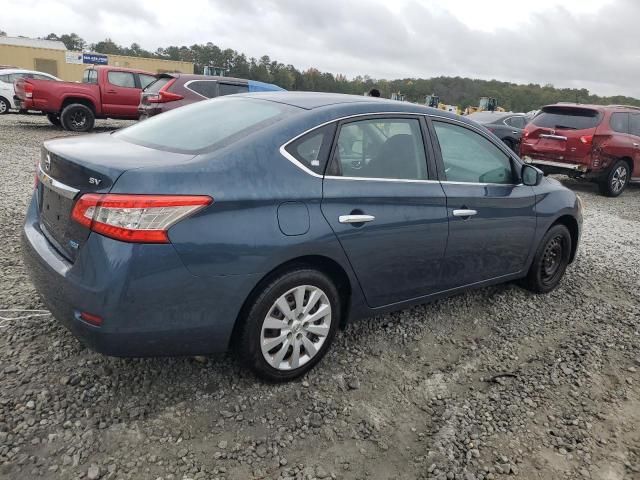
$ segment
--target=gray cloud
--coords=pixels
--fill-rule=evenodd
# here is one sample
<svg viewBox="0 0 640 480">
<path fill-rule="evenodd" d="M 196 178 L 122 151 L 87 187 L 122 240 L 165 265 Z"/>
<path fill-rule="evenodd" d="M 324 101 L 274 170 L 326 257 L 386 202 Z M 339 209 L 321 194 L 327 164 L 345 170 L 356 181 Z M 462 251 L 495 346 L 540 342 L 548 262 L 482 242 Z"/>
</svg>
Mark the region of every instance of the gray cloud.
<svg viewBox="0 0 640 480">
<path fill-rule="evenodd" d="M 315 67 L 325 71 L 390 79 L 395 78 L 453 75 L 527 83 L 550 83 L 560 87 L 583 87 L 600 94 L 622 94 L 640 97 L 640 88 L 636 79 L 640 77 L 637 20 L 640 16 L 640 3 L 635 0 L 610 0 L 605 7 L 594 13 L 583 13 L 581 8 L 567 9 L 560 1 L 556 7 L 543 9 L 523 19 L 517 18 L 489 31 L 472 28 L 433 1 L 407 0 L 401 2 L 324 0 L 311 2 L 296 0 L 211 0 L 177 5 L 167 0 L 155 0 L 146 4 L 105 0 L 94 5 L 82 0 L 61 0 L 58 4 L 79 19 L 69 28 L 70 20 L 63 20 L 58 9 L 52 10 L 46 24 L 57 33 L 75 31 L 92 43 L 108 36 L 125 46 L 135 41 L 151 51 L 160 46 L 213 42 L 223 48 L 231 48 L 255 57 L 266 54 L 284 63 L 290 63 L 299 68 Z M 40 0 L 9 0 L 9 7 L 3 7 L 3 17 L 9 12 L 6 25 L 0 19 L 0 27 L 13 33 L 34 36 L 49 33 L 35 30 L 41 25 L 22 15 L 25 1 L 38 5 Z M 497 21 L 504 21 L 505 15 L 496 15 Z"/>
</svg>

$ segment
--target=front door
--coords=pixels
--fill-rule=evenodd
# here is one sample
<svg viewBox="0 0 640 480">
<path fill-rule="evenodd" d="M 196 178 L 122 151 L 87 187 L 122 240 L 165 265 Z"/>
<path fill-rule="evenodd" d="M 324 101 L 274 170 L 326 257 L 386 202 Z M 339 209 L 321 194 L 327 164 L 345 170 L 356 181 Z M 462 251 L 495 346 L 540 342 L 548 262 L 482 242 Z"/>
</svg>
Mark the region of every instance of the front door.
<svg viewBox="0 0 640 480">
<path fill-rule="evenodd" d="M 526 268 L 536 229 L 536 197 L 532 187 L 520 184 L 516 161 L 503 149 L 478 130 L 455 122 L 435 120 L 431 122 L 435 136 L 433 144 L 438 162 L 440 176 L 447 199 L 447 207 L 449 218 L 449 234 L 443 283 L 446 288 L 454 288 L 521 272 Z"/>
<path fill-rule="evenodd" d="M 141 89 L 137 87 L 136 77 L 134 73 L 130 72 L 112 70 L 107 72 L 107 80 L 101 87 L 104 114 L 120 117 L 137 118 L 138 114 L 138 106 L 140 102 L 140 97 Z"/>
<path fill-rule="evenodd" d="M 432 156 L 426 153 L 423 133 L 427 127 L 424 119 L 416 117 L 385 118 L 374 116 L 343 122 L 339 127 L 333 153 L 324 178 L 322 212 L 337 236 L 357 276 L 368 304 L 372 307 L 379 307 L 427 295 L 440 290 L 439 283 L 448 232 L 448 224 L 446 202 L 442 187 L 435 177 L 435 165 Z"/>
</svg>

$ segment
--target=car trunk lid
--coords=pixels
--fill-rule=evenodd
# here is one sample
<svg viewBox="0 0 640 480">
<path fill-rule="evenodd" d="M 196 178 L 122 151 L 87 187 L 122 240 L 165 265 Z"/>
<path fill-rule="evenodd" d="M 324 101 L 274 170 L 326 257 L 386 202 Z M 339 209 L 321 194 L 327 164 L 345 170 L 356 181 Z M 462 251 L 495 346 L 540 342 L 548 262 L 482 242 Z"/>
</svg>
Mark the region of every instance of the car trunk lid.
<svg viewBox="0 0 640 480">
<path fill-rule="evenodd" d="M 62 256 L 73 262 L 89 236 L 90 230 L 72 220 L 71 215 L 75 202 L 83 193 L 108 193 L 121 174 L 130 169 L 153 166 L 175 162 L 181 163 L 192 158 L 193 155 L 159 151 L 120 140 L 108 134 L 84 136 L 46 142 L 42 150 L 38 168 L 38 181 L 37 191 L 40 227 L 45 235 Z"/>
<path fill-rule="evenodd" d="M 568 163 L 590 164 L 590 160 L 593 138 L 602 119 L 602 114 L 594 109 L 584 107 L 564 106 L 552 106 L 543 108 L 540 114 L 538 114 L 526 128 L 524 139 L 521 150 L 522 155 L 531 157 Z"/>
</svg>

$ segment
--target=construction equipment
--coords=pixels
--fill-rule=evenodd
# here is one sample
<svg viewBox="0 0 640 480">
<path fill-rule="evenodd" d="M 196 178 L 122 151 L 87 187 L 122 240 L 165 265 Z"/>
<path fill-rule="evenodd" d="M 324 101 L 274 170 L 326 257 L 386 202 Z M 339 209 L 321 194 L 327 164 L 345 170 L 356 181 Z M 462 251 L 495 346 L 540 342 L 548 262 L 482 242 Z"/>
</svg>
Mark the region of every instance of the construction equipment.
<svg viewBox="0 0 640 480">
<path fill-rule="evenodd" d="M 479 103 L 478 107 L 469 106 L 465 109 L 464 114 L 465 115 L 478 112 L 486 111 L 495 112 L 493 111 L 501 112 L 505 112 L 504 108 L 498 106 L 496 98 L 492 97 L 481 97 Z"/>
<path fill-rule="evenodd" d="M 439 108 L 440 101 L 440 97 L 438 95 L 432 94 L 431 95 L 427 95 L 425 98 L 425 105 L 429 107 L 435 108 Z"/>
</svg>

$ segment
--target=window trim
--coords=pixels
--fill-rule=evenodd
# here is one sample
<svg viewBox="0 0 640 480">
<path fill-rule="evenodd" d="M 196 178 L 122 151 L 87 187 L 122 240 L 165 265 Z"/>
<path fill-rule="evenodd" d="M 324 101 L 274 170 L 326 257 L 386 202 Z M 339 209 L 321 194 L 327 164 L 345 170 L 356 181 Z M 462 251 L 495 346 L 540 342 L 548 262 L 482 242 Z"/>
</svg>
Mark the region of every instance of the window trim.
<svg viewBox="0 0 640 480">
<path fill-rule="evenodd" d="M 391 112 L 373 112 L 348 115 L 327 121 L 306 130 L 290 139 L 280 146 L 279 151 L 282 156 L 304 172 L 316 178 L 326 178 L 334 180 L 361 180 L 409 183 L 431 183 L 489 186 L 523 186 L 522 182 L 515 184 L 503 184 L 460 182 L 443 180 L 441 173 L 441 159 L 438 145 L 437 153 L 433 144 L 435 134 L 431 120 L 444 121 L 467 128 L 478 133 L 502 151 L 520 168 L 524 165 L 524 162 L 501 142 L 497 143 L 492 140 L 487 133 L 480 128 L 454 118 L 429 113 L 389 111 Z M 336 123 L 355 118 L 368 117 L 371 116 L 405 116 L 417 118 L 421 117 L 425 123 L 426 128 L 423 135 L 427 157 L 428 174 L 431 178 L 435 166 L 435 178 L 424 180 L 382 179 L 378 178 L 327 176 L 313 172 L 287 152 L 286 147 L 291 143 L 303 136 L 331 123 Z M 337 142 L 337 135 L 334 134 L 333 143 Z M 330 154 L 333 154 L 333 145 Z M 431 167 L 432 160 L 435 165 Z"/>
</svg>

